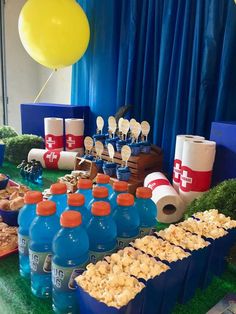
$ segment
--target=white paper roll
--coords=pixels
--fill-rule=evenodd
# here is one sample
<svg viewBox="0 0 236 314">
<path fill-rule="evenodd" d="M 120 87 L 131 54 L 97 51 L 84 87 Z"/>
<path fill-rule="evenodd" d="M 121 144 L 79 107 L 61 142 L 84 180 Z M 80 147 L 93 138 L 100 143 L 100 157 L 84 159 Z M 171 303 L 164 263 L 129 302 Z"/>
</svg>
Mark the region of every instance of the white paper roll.
<svg viewBox="0 0 236 314">
<path fill-rule="evenodd" d="M 152 189 L 152 199 L 155 203 L 157 207 L 157 221 L 165 223 L 173 223 L 179 221 L 182 217 L 185 209 L 185 205 L 178 194 L 169 181 L 161 172 L 155 172 L 150 174 L 145 178 L 144 182 L 144 186 Z"/>
<path fill-rule="evenodd" d="M 45 148 L 48 150 L 53 150 L 62 151 L 64 147 L 63 136 L 63 119 L 59 118 L 49 117 L 45 118 L 44 119 L 45 139 Z"/>
<path fill-rule="evenodd" d="M 66 150 L 69 151 L 73 151 L 78 152 L 81 157 L 84 153 L 83 140 L 84 142 L 84 119 L 65 119 L 65 124 L 66 144 Z"/>
<path fill-rule="evenodd" d="M 41 162 L 43 168 L 51 169 L 72 170 L 74 169 L 76 158 L 78 154 L 77 152 L 72 152 L 60 151 L 62 152 L 56 151 L 50 151 L 42 149 L 31 149 L 28 155 L 28 161 L 30 161 L 34 159 Z"/>
<path fill-rule="evenodd" d="M 173 185 L 176 191 L 179 192 L 179 188 L 181 171 L 182 155 L 183 151 L 183 147 L 184 141 L 194 140 L 195 139 L 204 140 L 205 138 L 201 136 L 193 135 L 177 135 L 176 138 L 175 153 L 174 157 L 173 176 Z"/>
<path fill-rule="evenodd" d="M 187 204 L 191 203 L 194 199 L 200 196 L 210 188 L 212 172 L 215 156 L 216 147 L 216 143 L 212 141 L 202 140 L 194 140 L 190 141 L 185 141 L 183 147 L 182 163 L 181 170 L 181 174 L 179 192 L 181 197 L 184 201 Z"/>
</svg>

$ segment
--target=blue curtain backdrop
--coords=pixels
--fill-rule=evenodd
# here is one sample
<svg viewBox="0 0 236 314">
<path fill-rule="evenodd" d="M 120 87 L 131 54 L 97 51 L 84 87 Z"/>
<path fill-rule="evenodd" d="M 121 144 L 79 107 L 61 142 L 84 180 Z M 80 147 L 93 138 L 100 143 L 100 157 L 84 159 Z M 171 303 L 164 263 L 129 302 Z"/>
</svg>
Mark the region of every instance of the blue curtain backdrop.
<svg viewBox="0 0 236 314">
<path fill-rule="evenodd" d="M 95 119 L 97 115 L 101 115 L 105 118 L 115 113 L 121 105 L 130 104 L 132 107 L 130 116 L 134 117 L 139 121 L 145 120 L 149 121 L 152 127 L 152 141 L 162 147 L 165 155 L 165 169 L 170 171 L 172 166 L 176 134 L 196 134 L 209 136 L 211 122 L 222 120 L 236 120 L 236 6 L 233 0 L 80 0 L 79 2 L 86 12 L 90 22 L 91 32 L 91 38 L 89 47 L 84 57 L 73 68 L 72 93 L 72 105 L 89 105 L 92 113 L 91 132 L 95 131 Z"/>
</svg>

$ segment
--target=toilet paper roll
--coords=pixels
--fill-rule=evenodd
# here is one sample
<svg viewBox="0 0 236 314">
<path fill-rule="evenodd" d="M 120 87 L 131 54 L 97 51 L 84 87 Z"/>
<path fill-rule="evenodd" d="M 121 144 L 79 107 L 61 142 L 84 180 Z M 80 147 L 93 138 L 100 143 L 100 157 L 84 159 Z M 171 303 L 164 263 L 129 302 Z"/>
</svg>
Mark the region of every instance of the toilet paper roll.
<svg viewBox="0 0 236 314">
<path fill-rule="evenodd" d="M 59 118 L 58 118 L 46 117 L 48 118 L 44 118 L 45 142 L 45 148 L 48 150 L 53 150 L 62 151 L 64 147 L 63 136 L 63 119 Z"/>
<path fill-rule="evenodd" d="M 76 163 L 77 152 L 72 152 L 60 151 L 62 152 L 56 151 L 50 151 L 42 149 L 31 149 L 28 155 L 28 161 L 30 161 L 34 159 L 41 162 L 43 168 L 51 169 L 72 170 L 74 169 L 75 161 Z"/>
<path fill-rule="evenodd" d="M 83 156 L 84 152 L 83 142 L 84 140 L 84 119 L 65 119 L 65 124 L 66 144 L 66 151 L 73 151 L 78 152 L 80 156 Z"/>
<path fill-rule="evenodd" d="M 152 199 L 155 203 L 157 207 L 157 221 L 165 223 L 173 223 L 179 221 L 182 217 L 184 213 L 185 207 L 183 202 L 178 194 L 169 181 L 161 172 L 155 172 L 150 174 L 145 178 L 144 182 L 144 186 L 152 189 Z"/>
<path fill-rule="evenodd" d="M 204 137 L 195 135 L 177 135 L 176 138 L 176 142 L 174 159 L 173 176 L 173 185 L 176 191 L 179 192 L 180 179 L 181 171 L 182 158 L 183 148 L 184 141 L 188 141 L 196 139 L 202 140 L 206 139 Z"/>
<path fill-rule="evenodd" d="M 212 141 L 202 140 L 193 140 L 191 141 L 185 141 L 183 147 L 182 161 L 180 181 L 179 194 L 186 204 L 190 203 L 196 198 L 200 196 L 205 192 L 209 190 L 211 183 L 212 172 L 215 156 L 216 147 L 216 143 Z"/>
</svg>

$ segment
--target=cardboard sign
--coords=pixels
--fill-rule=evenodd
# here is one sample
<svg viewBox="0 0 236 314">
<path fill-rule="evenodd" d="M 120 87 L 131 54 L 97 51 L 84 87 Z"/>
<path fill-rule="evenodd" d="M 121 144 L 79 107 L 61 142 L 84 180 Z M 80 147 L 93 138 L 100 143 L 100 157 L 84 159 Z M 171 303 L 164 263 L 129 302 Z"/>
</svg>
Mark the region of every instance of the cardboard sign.
<svg viewBox="0 0 236 314">
<path fill-rule="evenodd" d="M 113 146 L 110 142 L 107 147 L 108 149 L 109 156 L 112 162 L 114 161 L 114 159 L 115 151 Z"/>
<path fill-rule="evenodd" d="M 91 137 L 87 136 L 86 138 L 85 136 L 84 143 L 85 149 L 89 152 L 92 150 L 93 146 L 93 139 Z"/>
<path fill-rule="evenodd" d="M 125 164 L 127 166 L 128 161 L 131 155 L 131 149 L 128 145 L 124 145 L 121 150 L 121 156 L 122 160 Z"/>
<path fill-rule="evenodd" d="M 102 142 L 98 141 L 96 141 L 95 144 L 95 148 L 97 156 L 101 159 L 101 156 L 104 150 L 104 146 Z"/>
<path fill-rule="evenodd" d="M 102 117 L 100 116 L 98 116 L 96 120 L 97 128 L 98 131 L 102 133 L 102 132 L 104 125 L 104 121 Z"/>
</svg>

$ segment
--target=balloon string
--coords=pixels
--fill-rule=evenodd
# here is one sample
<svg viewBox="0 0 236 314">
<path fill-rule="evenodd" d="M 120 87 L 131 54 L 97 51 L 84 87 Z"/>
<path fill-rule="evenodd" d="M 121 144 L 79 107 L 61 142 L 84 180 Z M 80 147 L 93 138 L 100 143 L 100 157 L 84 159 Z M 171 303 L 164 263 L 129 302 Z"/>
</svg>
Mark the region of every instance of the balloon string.
<svg viewBox="0 0 236 314">
<path fill-rule="evenodd" d="M 40 97 L 47 85 L 53 75 L 57 70 L 55 70 L 57 69 L 53 70 L 48 78 L 39 92 L 34 101 L 34 103 L 36 103 L 39 97 Z"/>
</svg>

